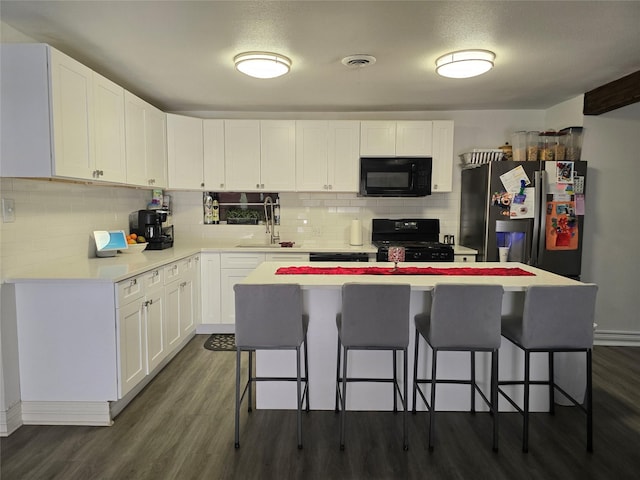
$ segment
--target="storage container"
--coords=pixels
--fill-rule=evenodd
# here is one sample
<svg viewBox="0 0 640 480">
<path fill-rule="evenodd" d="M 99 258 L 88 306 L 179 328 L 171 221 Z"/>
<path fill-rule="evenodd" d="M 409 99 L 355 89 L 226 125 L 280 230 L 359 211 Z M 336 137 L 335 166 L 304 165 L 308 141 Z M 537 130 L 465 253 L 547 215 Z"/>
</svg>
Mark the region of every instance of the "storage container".
<svg viewBox="0 0 640 480">
<path fill-rule="evenodd" d="M 516 131 L 511 135 L 512 141 L 512 157 L 514 161 L 526 161 L 527 141 L 527 131 Z"/>
<path fill-rule="evenodd" d="M 568 127 L 560 131 L 566 134 L 565 149 L 565 160 L 571 161 L 575 161 L 580 160 L 581 156 L 581 147 L 582 141 L 583 127 Z"/>
<path fill-rule="evenodd" d="M 539 131 L 528 131 L 527 134 L 527 161 L 538 161 L 539 143 Z"/>
</svg>

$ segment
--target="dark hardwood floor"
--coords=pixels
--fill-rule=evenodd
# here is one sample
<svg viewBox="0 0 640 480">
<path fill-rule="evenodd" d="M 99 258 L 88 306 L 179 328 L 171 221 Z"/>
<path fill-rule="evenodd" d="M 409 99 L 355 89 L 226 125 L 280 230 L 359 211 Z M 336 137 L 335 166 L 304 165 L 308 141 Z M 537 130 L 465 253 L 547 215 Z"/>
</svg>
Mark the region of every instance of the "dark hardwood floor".
<svg viewBox="0 0 640 480">
<path fill-rule="evenodd" d="M 390 412 L 349 412 L 345 452 L 339 450 L 339 417 L 332 412 L 311 412 L 303 417 L 304 450 L 297 450 L 295 436 L 295 411 L 254 411 L 248 419 L 245 408 L 242 415 L 241 448 L 235 451 L 233 443 L 234 352 L 211 352 L 202 348 L 207 336 L 199 335 L 191 342 L 117 418 L 113 427 L 25 426 L 0 442 L 1 480 L 52 479 L 344 479 L 614 479 L 640 479 L 640 347 L 594 347 L 594 454 L 585 450 L 585 417 L 577 408 L 557 407 L 555 417 L 545 413 L 532 414 L 529 454 L 521 453 L 521 417 L 516 413 L 500 414 L 500 450 L 495 454 L 491 449 L 491 422 L 488 414 L 442 413 L 439 417 L 435 450 L 429 453 L 426 442 L 427 418 L 425 413 L 409 416 L 409 451 L 402 450 L 400 417 Z"/>
</svg>

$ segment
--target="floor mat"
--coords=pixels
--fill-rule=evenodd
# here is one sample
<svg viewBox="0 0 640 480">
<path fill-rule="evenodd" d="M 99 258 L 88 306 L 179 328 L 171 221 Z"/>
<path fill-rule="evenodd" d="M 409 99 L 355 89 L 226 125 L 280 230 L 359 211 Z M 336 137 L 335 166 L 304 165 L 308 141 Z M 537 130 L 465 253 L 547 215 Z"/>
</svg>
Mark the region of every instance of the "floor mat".
<svg viewBox="0 0 640 480">
<path fill-rule="evenodd" d="M 204 348 L 214 351 L 236 351 L 235 338 L 235 334 L 213 334 L 205 341 Z"/>
</svg>

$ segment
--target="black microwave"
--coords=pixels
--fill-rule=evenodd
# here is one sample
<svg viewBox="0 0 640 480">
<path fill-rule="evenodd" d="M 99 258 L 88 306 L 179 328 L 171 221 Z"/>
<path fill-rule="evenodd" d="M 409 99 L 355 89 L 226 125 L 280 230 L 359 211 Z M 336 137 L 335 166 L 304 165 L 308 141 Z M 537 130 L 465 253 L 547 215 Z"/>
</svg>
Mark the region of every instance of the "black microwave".
<svg viewBox="0 0 640 480">
<path fill-rule="evenodd" d="M 414 197 L 431 195 L 432 157 L 409 158 L 403 157 L 361 157 L 360 162 L 360 181 L 359 196 L 388 197 Z"/>
</svg>

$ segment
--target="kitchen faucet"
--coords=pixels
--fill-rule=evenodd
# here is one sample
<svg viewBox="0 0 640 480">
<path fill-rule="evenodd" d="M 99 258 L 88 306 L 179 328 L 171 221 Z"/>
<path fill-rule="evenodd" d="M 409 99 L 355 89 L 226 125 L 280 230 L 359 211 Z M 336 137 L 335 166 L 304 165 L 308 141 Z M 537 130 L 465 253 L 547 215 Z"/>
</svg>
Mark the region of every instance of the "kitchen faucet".
<svg viewBox="0 0 640 480">
<path fill-rule="evenodd" d="M 264 200 L 264 209 L 266 228 L 266 233 L 270 234 L 270 244 L 274 244 L 280 240 L 279 235 L 276 233 L 275 228 L 274 203 L 271 196 L 267 196 Z M 268 215 L 267 206 L 270 203 L 270 215 Z"/>
</svg>

